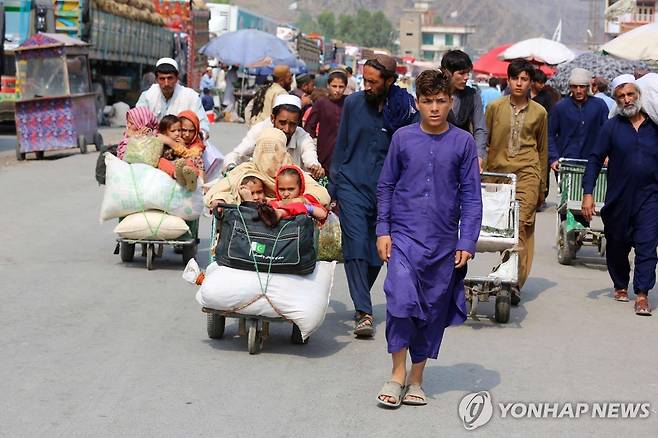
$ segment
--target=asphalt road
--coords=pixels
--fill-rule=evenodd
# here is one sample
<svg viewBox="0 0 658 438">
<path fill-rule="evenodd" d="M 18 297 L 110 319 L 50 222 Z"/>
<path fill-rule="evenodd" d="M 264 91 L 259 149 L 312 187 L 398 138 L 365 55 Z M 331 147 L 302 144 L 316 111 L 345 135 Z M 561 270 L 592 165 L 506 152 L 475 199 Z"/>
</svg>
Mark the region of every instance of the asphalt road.
<svg viewBox="0 0 658 438">
<path fill-rule="evenodd" d="M 535 261 L 520 307 L 513 309 L 511 323 L 502 326 L 491 321 L 491 305 L 482 304 L 483 316 L 447 330 L 439 359 L 428 364 L 423 385 L 430 398 L 429 406 L 388 410 L 377 407 L 375 396 L 388 377 L 390 365 L 384 338 L 385 303 L 382 291 L 383 271 L 373 291 L 378 332 L 374 340 L 355 340 L 351 334 L 353 312 L 342 267 L 338 267 L 329 310 L 323 326 L 304 347 L 289 344 L 290 327 L 275 323 L 262 353 L 250 357 L 244 338 L 237 337 L 237 323 L 230 321 L 225 340 L 208 340 L 204 317 L 194 299 L 195 288 L 181 280 L 181 257 L 170 252 L 156 262 L 156 271 L 146 271 L 143 257 L 124 265 L 114 253 L 114 220 L 100 225 L 98 218 L 103 189 L 94 180 L 95 153 L 48 154 L 45 160 L 16 163 L 12 151 L 0 152 L 0 224 L 5 236 L 0 247 L 0 437 L 185 437 L 195 436 L 342 437 L 404 436 L 587 437 L 655 437 L 658 432 L 658 350 L 656 340 L 658 317 L 635 317 L 631 304 L 614 302 L 604 263 L 592 254 L 569 267 L 557 264 L 554 247 L 555 215 L 551 208 L 539 214 Z M 498 403 L 513 402 L 650 402 L 649 419 L 543 418 L 502 418 Z M 466 431 L 458 414 L 459 401 L 469 392 L 489 390 L 495 404 L 491 421 L 475 431 Z M 241 125 L 215 124 L 211 138 L 225 151 L 236 145 L 246 129 Z M 210 220 L 202 219 L 199 262 L 206 265 Z M 471 266 L 471 272 L 485 272 L 495 264 L 495 256 L 478 256 Z M 104 131 L 106 142 L 120 138 L 120 130 Z"/>
</svg>

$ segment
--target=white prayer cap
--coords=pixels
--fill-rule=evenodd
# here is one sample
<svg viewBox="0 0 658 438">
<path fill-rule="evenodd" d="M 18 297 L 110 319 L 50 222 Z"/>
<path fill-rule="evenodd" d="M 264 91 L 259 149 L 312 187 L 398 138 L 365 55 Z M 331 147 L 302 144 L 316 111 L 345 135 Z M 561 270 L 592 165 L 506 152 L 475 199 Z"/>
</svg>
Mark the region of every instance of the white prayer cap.
<svg viewBox="0 0 658 438">
<path fill-rule="evenodd" d="M 273 108 L 277 107 L 277 106 L 286 104 L 295 106 L 301 110 L 302 106 L 301 99 L 296 96 L 288 94 L 283 94 L 276 97 L 274 101 Z"/>
<path fill-rule="evenodd" d="M 160 65 L 167 64 L 173 66 L 178 72 L 178 66 L 177 62 L 173 59 L 168 57 L 163 57 L 165 58 L 160 58 L 156 63 L 156 68 L 160 66 Z"/>
<path fill-rule="evenodd" d="M 611 83 L 611 90 L 613 94 L 615 90 L 618 87 L 628 83 L 632 83 L 635 84 L 635 79 L 634 75 L 630 74 L 623 74 L 614 78 L 612 82 Z"/>
<path fill-rule="evenodd" d="M 570 74 L 569 81 L 569 85 L 589 85 L 590 81 L 592 78 L 592 74 L 588 70 L 581 68 L 574 68 Z"/>
</svg>

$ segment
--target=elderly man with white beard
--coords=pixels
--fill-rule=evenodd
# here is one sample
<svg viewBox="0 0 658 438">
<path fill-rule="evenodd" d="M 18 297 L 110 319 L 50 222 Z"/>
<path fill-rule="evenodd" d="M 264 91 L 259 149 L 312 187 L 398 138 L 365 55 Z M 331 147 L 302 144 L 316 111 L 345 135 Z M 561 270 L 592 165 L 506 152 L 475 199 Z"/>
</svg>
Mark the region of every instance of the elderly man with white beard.
<svg viewBox="0 0 658 438">
<path fill-rule="evenodd" d="M 617 115 L 605 122 L 595 145 L 589 156 L 583 180 L 584 197 L 582 203 L 583 216 L 588 220 L 596 213 L 592 193 L 600 170 L 606 158 L 608 159 L 607 186 L 605 205 L 601 212 L 607 244 L 606 255 L 609 274 L 613 283 L 615 300 L 627 302 L 630 277 L 629 253 L 632 247 L 635 251 L 633 287 L 635 294 L 634 312 L 638 315 L 651 315 L 651 306 L 648 299 L 648 293 L 655 286 L 658 237 L 658 160 L 658 126 L 642 110 L 640 100 L 640 89 L 636 84 L 633 75 L 621 75 L 613 80 L 611 89 L 617 104 Z"/>
</svg>

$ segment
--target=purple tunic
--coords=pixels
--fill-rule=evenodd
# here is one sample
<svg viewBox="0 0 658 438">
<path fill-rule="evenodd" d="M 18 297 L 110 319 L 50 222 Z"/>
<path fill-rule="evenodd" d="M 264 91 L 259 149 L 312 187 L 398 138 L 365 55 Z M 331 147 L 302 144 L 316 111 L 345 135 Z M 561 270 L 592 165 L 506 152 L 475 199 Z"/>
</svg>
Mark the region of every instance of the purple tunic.
<svg viewBox="0 0 658 438">
<path fill-rule="evenodd" d="M 482 208 L 479 167 L 475 142 L 470 134 L 452 125 L 444 133 L 437 135 L 426 134 L 418 123 L 399 129 L 394 135 L 379 180 L 377 189 L 378 211 L 376 236 L 391 235 L 393 247 L 384 286 L 388 313 L 397 318 L 411 318 L 440 324 L 439 317 L 446 326 L 462 322 L 465 318 L 465 300 L 463 290 L 463 281 L 466 269 L 455 270 L 454 265 L 455 250 L 464 250 L 474 255 L 481 224 Z"/>
</svg>

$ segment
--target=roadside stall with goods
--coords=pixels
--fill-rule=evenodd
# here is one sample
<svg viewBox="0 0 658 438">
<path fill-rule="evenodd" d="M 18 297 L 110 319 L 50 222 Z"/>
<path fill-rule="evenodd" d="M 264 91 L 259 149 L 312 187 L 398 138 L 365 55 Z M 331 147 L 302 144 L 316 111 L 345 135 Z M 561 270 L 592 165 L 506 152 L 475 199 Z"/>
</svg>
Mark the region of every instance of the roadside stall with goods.
<svg viewBox="0 0 658 438">
<path fill-rule="evenodd" d="M 218 339 L 223 337 L 227 318 L 239 318 L 239 334 L 247 336 L 249 353 L 254 354 L 261 350 L 265 339 L 269 336 L 269 322 L 286 322 L 292 324 L 291 343 L 306 344 L 310 336 L 323 322 L 330 298 L 336 261 L 318 261 L 315 239 L 315 221 L 308 216 L 302 215 L 283 220 L 273 227 L 267 226 L 260 218 L 258 210 L 254 206 L 243 204 L 239 206 L 231 205 L 221 205 L 219 210 L 215 210 L 211 238 L 211 262 L 206 271 L 196 298 L 207 318 L 207 330 L 209 338 Z M 186 269 L 185 278 L 192 282 L 199 277 L 200 272 L 195 262 L 191 261 Z"/>
<path fill-rule="evenodd" d="M 511 174 L 484 172 L 482 176 L 481 189 L 483 208 L 483 213 L 481 229 L 476 248 L 476 253 L 497 252 L 501 254 L 500 263 L 486 276 L 475 276 L 467 275 L 464 281 L 468 312 L 471 317 L 476 317 L 479 302 L 488 302 L 492 296 L 495 300 L 495 321 L 499 323 L 507 323 L 510 317 L 511 303 L 511 296 L 518 288 L 518 250 L 517 246 L 519 241 L 519 203 L 515 200 L 516 192 L 516 174 Z"/>
<path fill-rule="evenodd" d="M 24 160 L 27 153 L 35 153 L 38 158 L 42 158 L 45 151 L 79 148 L 81 153 L 87 153 L 87 144 L 94 144 L 97 150 L 101 149 L 103 141 L 98 130 L 95 105 L 96 95 L 91 92 L 91 85 L 88 55 L 88 44 L 80 40 L 61 34 L 39 33 L 28 39 L 15 50 L 16 66 L 16 88 L 21 97 L 15 101 L 17 140 L 16 155 L 18 160 Z"/>
</svg>

